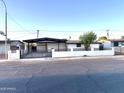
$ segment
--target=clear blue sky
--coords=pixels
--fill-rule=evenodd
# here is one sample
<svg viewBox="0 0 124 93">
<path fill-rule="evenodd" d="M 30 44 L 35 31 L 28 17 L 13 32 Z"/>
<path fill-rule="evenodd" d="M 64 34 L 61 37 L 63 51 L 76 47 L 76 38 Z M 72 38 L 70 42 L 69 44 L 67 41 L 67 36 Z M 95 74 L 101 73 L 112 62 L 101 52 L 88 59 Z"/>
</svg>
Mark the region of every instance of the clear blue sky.
<svg viewBox="0 0 124 93">
<path fill-rule="evenodd" d="M 70 31 L 75 30 L 73 31 L 80 30 L 86 30 L 105 29 L 109 29 L 107 28 L 113 29 L 124 30 L 124 0 L 5 0 L 5 1 L 7 5 L 9 14 L 19 23 L 25 28 L 28 29 L 36 29 L 57 30 Z M 13 26 L 9 28 L 12 30 L 23 30 L 20 28 L 15 24 L 10 22 L 10 26 L 11 25 Z"/>
</svg>

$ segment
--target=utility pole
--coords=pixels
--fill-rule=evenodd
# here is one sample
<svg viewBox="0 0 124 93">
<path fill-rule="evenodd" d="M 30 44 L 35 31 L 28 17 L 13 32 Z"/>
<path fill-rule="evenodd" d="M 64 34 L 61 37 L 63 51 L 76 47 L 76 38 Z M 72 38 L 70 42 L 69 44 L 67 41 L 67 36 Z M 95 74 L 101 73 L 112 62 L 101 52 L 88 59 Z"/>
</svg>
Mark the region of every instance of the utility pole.
<svg viewBox="0 0 124 93">
<path fill-rule="evenodd" d="M 3 4 L 5 8 L 5 58 L 7 59 L 8 50 L 7 52 L 8 49 L 7 48 L 7 7 L 5 2 L 3 1 L 5 0 L 1 0 L 1 1 Z"/>
<path fill-rule="evenodd" d="M 69 40 L 71 40 L 71 36 L 69 36 Z"/>
<path fill-rule="evenodd" d="M 108 29 L 106 30 L 107 34 L 107 39 L 109 39 L 109 31 L 111 30 Z"/>
<path fill-rule="evenodd" d="M 37 30 L 37 38 L 39 38 L 39 30 Z"/>
</svg>

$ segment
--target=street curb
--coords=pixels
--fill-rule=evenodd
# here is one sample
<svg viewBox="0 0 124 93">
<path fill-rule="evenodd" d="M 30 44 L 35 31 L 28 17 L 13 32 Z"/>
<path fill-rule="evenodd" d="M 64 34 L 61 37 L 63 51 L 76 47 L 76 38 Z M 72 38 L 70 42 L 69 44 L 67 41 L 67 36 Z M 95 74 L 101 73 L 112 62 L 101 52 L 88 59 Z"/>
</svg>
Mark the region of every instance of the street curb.
<svg viewBox="0 0 124 93">
<path fill-rule="evenodd" d="M 36 58 L 24 59 L 10 60 L 0 60 L 0 63 L 9 62 L 27 62 L 38 61 L 42 61 L 40 62 L 45 61 L 57 61 L 66 60 L 70 60 L 83 59 L 97 59 L 110 58 L 123 58 L 124 60 L 124 56 L 122 55 L 120 56 L 101 56 L 87 57 L 70 57 L 56 58 Z"/>
</svg>

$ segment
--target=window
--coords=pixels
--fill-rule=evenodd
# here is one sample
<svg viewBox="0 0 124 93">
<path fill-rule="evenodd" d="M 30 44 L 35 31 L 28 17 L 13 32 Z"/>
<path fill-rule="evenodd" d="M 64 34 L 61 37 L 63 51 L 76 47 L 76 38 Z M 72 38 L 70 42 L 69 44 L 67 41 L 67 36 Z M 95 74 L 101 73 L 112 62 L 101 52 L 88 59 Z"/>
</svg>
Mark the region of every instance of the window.
<svg viewBox="0 0 124 93">
<path fill-rule="evenodd" d="M 77 47 L 81 47 L 81 44 L 79 43 L 78 42 Z"/>
<path fill-rule="evenodd" d="M 122 46 L 124 46 L 124 42 L 122 42 Z"/>
<path fill-rule="evenodd" d="M 118 42 L 114 42 L 114 46 L 119 46 L 119 43 Z"/>
</svg>

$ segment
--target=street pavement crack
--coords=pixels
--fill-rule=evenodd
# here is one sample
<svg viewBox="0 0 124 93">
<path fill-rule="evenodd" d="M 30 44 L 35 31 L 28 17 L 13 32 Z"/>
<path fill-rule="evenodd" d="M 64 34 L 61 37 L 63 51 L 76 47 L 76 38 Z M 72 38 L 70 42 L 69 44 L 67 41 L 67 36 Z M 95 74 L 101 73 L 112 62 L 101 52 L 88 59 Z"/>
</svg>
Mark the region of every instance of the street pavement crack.
<svg viewBox="0 0 124 93">
<path fill-rule="evenodd" d="M 25 85 L 26 89 L 26 93 L 29 93 L 29 90 L 28 85 L 31 81 L 33 77 L 33 74 L 26 83 Z"/>
</svg>

